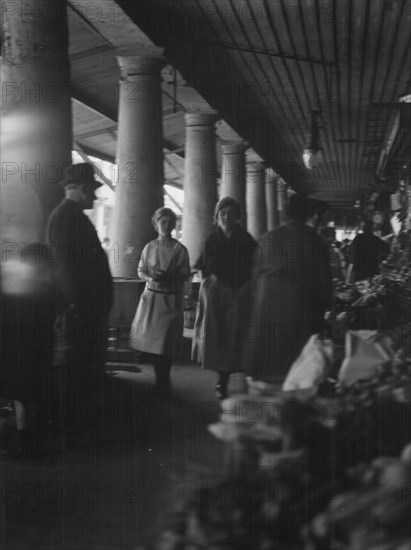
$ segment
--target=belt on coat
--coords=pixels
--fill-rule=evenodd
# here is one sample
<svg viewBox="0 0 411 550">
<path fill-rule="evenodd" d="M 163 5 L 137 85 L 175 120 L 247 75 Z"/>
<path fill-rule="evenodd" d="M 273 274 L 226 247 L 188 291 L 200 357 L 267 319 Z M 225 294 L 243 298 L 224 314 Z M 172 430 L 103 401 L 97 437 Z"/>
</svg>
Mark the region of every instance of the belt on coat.
<svg viewBox="0 0 411 550">
<path fill-rule="evenodd" d="M 163 294 L 170 295 L 176 294 L 179 292 L 175 291 L 171 292 L 156 290 L 149 288 L 146 289 L 150 291 L 150 292 Z"/>
</svg>

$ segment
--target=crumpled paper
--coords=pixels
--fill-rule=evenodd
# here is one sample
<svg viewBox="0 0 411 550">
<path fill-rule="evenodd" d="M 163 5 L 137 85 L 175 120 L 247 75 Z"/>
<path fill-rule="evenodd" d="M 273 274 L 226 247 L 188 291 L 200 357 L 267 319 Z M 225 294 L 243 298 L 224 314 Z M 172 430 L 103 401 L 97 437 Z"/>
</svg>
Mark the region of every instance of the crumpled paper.
<svg viewBox="0 0 411 550">
<path fill-rule="evenodd" d="M 321 339 L 318 334 L 314 334 L 309 339 L 298 358 L 294 362 L 284 382 L 282 389 L 284 392 L 299 390 L 307 390 L 312 389 L 314 395 L 319 384 L 327 375 L 332 364 L 333 358 L 333 345 L 331 341 Z"/>
<path fill-rule="evenodd" d="M 345 345 L 345 358 L 341 366 L 339 374 L 339 382 L 347 387 L 359 380 L 373 378 L 383 366 L 393 358 L 394 352 L 391 339 L 387 336 L 379 333 L 373 330 L 358 330 L 356 331 L 347 331 Z"/>
</svg>

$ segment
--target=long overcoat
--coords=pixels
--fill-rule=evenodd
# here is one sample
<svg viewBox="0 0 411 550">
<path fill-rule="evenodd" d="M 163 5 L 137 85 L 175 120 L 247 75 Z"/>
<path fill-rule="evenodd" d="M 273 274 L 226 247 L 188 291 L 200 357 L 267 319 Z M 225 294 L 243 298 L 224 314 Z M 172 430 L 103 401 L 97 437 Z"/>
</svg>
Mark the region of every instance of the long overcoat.
<svg viewBox="0 0 411 550">
<path fill-rule="evenodd" d="M 311 334 L 316 333 L 322 328 L 325 309 L 330 305 L 332 290 L 332 278 L 327 248 L 323 240 L 310 226 L 289 222 L 264 235 L 259 241 L 259 255 L 251 281 L 250 316 L 246 318 L 242 329 L 243 339 L 242 358 L 244 370 L 258 380 L 275 381 L 284 377 Z"/>
<path fill-rule="evenodd" d="M 200 289 L 193 339 L 192 359 L 202 364 L 203 368 L 229 373 L 241 371 L 240 355 L 242 338 L 241 329 L 241 319 L 243 315 L 241 309 L 241 297 L 250 280 L 252 269 L 258 255 L 257 244 L 253 238 L 240 225 L 236 224 L 232 235 L 227 239 L 219 228 L 208 237 L 203 246 L 202 254 L 195 266 L 202 271 L 203 279 Z"/>
</svg>

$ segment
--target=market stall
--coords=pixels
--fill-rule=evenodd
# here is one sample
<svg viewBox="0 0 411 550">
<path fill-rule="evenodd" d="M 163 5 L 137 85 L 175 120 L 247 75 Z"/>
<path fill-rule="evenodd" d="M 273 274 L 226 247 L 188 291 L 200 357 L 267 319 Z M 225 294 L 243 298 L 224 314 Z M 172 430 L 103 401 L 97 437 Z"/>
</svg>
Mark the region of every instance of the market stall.
<svg viewBox="0 0 411 550">
<path fill-rule="evenodd" d="M 391 244 L 391 252 L 376 276 L 370 280 L 350 284 L 340 283 L 335 287 L 335 299 L 324 333 L 311 338 L 292 367 L 282 388 L 249 381 L 249 394 L 234 396 L 222 402 L 220 421 L 209 426 L 210 432 L 226 444 L 227 454 L 224 478 L 213 485 L 199 488 L 188 501 L 171 528 L 163 533 L 163 549 L 189 548 L 291 550 L 411 550 L 411 429 L 411 271 L 409 267 L 407 234 L 400 234 Z"/>
</svg>

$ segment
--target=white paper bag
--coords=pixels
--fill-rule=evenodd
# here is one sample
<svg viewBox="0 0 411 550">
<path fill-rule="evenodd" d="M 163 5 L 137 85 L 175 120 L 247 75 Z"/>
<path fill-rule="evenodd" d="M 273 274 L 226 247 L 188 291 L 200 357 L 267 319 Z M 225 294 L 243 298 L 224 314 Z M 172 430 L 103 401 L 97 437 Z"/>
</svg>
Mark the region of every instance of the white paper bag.
<svg viewBox="0 0 411 550">
<path fill-rule="evenodd" d="M 327 374 L 332 362 L 333 356 L 333 345 L 331 341 L 321 339 L 318 334 L 314 334 L 309 339 L 298 358 L 294 362 L 287 376 L 282 388 L 283 391 L 289 391 L 313 389 L 313 394 L 321 381 L 326 378 Z"/>
<path fill-rule="evenodd" d="M 394 354 L 391 340 L 388 336 L 379 334 L 377 331 L 369 330 L 358 330 L 356 331 L 347 331 L 345 344 L 346 348 L 345 352 L 346 354 L 339 373 L 339 380 L 344 386 L 349 386 L 362 379 L 369 379 L 375 376 L 380 368 L 392 358 Z"/>
</svg>

